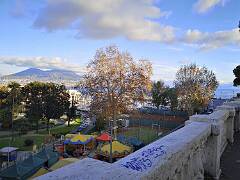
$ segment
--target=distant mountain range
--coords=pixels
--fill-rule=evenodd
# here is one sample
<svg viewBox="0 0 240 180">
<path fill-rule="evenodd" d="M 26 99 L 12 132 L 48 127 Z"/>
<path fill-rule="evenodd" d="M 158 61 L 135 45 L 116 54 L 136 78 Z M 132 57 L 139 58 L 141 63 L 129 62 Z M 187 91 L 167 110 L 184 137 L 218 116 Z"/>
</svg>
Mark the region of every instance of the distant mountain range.
<svg viewBox="0 0 240 180">
<path fill-rule="evenodd" d="M 3 76 L 1 77 L 2 81 L 3 79 L 8 80 L 12 79 L 35 80 L 57 81 L 66 80 L 78 80 L 82 77 L 80 76 L 74 72 L 66 70 L 61 70 L 57 69 L 53 70 L 43 70 L 35 68 L 30 68 L 23 71 L 17 73 Z"/>
</svg>

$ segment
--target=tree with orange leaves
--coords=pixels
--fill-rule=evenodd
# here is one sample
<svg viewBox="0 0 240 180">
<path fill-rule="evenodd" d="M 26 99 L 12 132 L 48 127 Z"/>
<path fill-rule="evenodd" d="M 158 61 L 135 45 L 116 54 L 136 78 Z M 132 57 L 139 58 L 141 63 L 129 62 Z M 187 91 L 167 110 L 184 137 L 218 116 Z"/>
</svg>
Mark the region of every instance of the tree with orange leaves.
<svg viewBox="0 0 240 180">
<path fill-rule="evenodd" d="M 92 61 L 88 64 L 87 68 L 87 72 L 84 76 L 82 84 L 83 88 L 87 94 L 91 96 L 92 98 L 91 110 L 96 114 L 100 114 L 105 117 L 106 121 L 111 119 L 114 121 L 114 125 L 116 125 L 116 121 L 118 116 L 122 113 L 134 107 L 137 102 L 143 102 L 145 94 L 150 91 L 151 87 L 151 82 L 150 78 L 152 74 L 152 66 L 150 62 L 146 60 L 135 61 L 131 55 L 127 52 L 120 52 L 116 46 L 110 46 L 97 50 L 97 51 Z"/>
<path fill-rule="evenodd" d="M 208 105 L 211 99 L 214 95 L 215 90 L 218 86 L 218 82 L 216 78 L 216 75 L 205 67 L 200 67 L 195 64 L 189 64 L 191 65 L 186 65 L 180 68 L 177 73 L 176 76 L 175 87 L 177 90 L 178 100 L 179 104 L 179 108 L 184 110 L 188 112 L 190 116 L 196 112 L 199 112 L 205 107 Z"/>
</svg>

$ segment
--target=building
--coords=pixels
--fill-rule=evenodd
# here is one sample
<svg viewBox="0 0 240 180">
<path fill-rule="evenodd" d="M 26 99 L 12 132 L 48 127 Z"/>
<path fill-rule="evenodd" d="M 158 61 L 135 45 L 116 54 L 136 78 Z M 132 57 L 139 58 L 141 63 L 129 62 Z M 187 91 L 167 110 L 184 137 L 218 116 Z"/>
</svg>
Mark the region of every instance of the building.
<svg viewBox="0 0 240 180">
<path fill-rule="evenodd" d="M 69 91 L 68 89 L 68 92 L 70 96 L 70 100 L 68 100 L 72 103 L 73 102 L 75 106 L 83 108 L 89 107 L 91 103 L 91 97 L 87 95 L 82 94 L 80 91 L 74 89 L 70 89 Z"/>
</svg>

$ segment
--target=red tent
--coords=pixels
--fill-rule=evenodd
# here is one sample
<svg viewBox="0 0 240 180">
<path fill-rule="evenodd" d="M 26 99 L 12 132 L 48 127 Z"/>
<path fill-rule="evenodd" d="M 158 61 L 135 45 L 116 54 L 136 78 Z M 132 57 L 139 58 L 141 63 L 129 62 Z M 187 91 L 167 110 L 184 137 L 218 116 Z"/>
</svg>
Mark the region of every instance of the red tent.
<svg viewBox="0 0 240 180">
<path fill-rule="evenodd" d="M 110 141 L 111 140 L 111 136 L 107 133 L 105 133 L 101 134 L 98 138 L 97 136 L 96 140 L 101 141 Z"/>
</svg>

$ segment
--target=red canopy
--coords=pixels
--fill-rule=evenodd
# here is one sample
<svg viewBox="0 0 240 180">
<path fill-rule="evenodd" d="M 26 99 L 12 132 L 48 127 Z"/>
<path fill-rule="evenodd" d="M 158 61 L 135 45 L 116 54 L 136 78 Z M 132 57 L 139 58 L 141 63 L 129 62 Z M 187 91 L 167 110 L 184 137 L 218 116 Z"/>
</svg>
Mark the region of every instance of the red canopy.
<svg viewBox="0 0 240 180">
<path fill-rule="evenodd" d="M 101 134 L 98 138 L 97 136 L 96 140 L 101 141 L 110 141 L 111 140 L 111 136 L 107 133 L 105 133 Z"/>
</svg>

